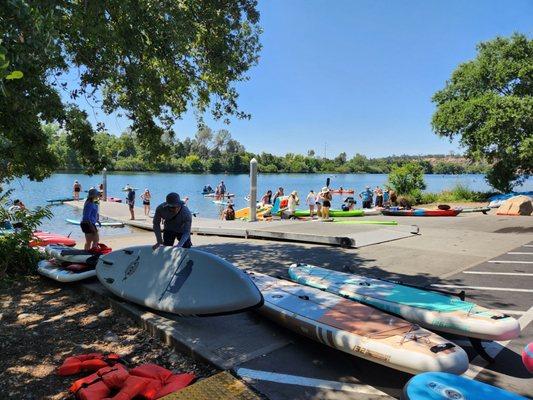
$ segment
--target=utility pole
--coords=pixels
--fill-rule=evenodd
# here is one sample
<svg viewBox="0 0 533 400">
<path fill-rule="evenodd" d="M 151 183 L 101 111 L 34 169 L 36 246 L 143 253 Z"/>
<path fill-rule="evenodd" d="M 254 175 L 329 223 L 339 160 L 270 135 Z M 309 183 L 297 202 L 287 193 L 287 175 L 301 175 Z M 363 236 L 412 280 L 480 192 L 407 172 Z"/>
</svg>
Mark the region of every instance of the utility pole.
<svg viewBox="0 0 533 400">
<path fill-rule="evenodd" d="M 253 158 L 250 161 L 250 196 L 249 200 L 250 214 L 250 221 L 257 221 L 257 212 L 256 208 L 257 204 L 257 182 L 258 164 L 257 159 Z"/>
</svg>

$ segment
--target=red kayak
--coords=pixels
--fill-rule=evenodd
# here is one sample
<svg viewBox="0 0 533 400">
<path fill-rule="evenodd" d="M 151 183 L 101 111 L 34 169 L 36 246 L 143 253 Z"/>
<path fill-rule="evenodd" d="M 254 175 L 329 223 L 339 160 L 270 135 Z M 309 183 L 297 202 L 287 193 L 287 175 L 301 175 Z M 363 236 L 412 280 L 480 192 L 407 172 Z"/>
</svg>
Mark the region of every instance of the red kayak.
<svg viewBox="0 0 533 400">
<path fill-rule="evenodd" d="M 63 245 L 71 247 L 76 245 L 76 241 L 70 237 L 53 233 L 41 231 L 34 231 L 34 239 L 30 243 L 30 247 L 53 245 Z"/>
<path fill-rule="evenodd" d="M 455 209 L 443 210 L 437 209 L 433 210 L 423 209 L 412 209 L 408 210 L 402 209 L 403 210 L 397 209 L 385 209 L 381 211 L 383 215 L 394 216 L 431 216 L 435 217 L 440 216 L 456 216 L 463 210 L 459 209 Z"/>
</svg>

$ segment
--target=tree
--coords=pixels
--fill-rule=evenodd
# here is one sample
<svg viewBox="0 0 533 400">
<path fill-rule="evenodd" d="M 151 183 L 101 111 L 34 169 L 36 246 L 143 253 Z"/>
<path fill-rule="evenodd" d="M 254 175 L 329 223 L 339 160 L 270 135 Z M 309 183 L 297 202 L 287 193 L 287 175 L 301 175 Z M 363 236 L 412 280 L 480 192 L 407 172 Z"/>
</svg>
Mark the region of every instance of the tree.
<svg viewBox="0 0 533 400">
<path fill-rule="evenodd" d="M 25 175 L 32 179 L 43 179 L 57 167 L 50 162 L 51 154 L 41 124 L 57 122 L 65 129 L 68 141 L 89 173 L 101 169 L 102 163 L 95 149 L 93 126 L 87 121 L 87 114 L 64 100 L 59 91 L 66 91 L 72 99 L 86 98 L 106 113 L 121 111 L 132 121 L 131 128 L 143 148 L 152 156 L 158 155 L 160 138 L 191 107 L 196 108 L 200 121 L 203 113 L 210 109 L 214 119 L 249 118 L 238 106 L 235 82 L 247 80 L 246 73 L 257 62 L 260 49 L 257 0 L 243 0 L 216 2 L 202 0 L 176 1 L 163 0 L 53 1 L 28 1 L 15 0 L 2 2 L 0 17 L 5 57 L 12 69 L 23 73 L 22 79 L 1 80 L 6 94 L 0 93 L 0 144 L 3 157 L 8 157 L 8 165 L 2 169 L 0 180 Z M 64 81 L 64 76 L 73 68 L 78 70 L 79 79 L 72 88 Z"/>
<path fill-rule="evenodd" d="M 431 122 L 436 134 L 452 139 L 458 136 L 462 146 L 466 147 L 468 158 L 477 161 L 485 159 L 493 165 L 487 176 L 487 181 L 495 188 L 504 192 L 510 191 L 514 186 L 519 185 L 533 172 L 533 95 L 533 41 L 520 34 L 515 34 L 509 38 L 499 38 L 477 45 L 478 54 L 475 59 L 459 66 L 454 72 L 444 88 L 433 95 L 433 102 L 438 106 Z"/>
<path fill-rule="evenodd" d="M 409 162 L 411 163 L 406 163 L 400 166 L 398 165 L 393 166 L 388 177 L 388 184 L 400 195 L 411 195 L 415 196 L 427 187 L 426 186 L 424 180 L 424 175 L 422 166 L 416 162 Z"/>
</svg>

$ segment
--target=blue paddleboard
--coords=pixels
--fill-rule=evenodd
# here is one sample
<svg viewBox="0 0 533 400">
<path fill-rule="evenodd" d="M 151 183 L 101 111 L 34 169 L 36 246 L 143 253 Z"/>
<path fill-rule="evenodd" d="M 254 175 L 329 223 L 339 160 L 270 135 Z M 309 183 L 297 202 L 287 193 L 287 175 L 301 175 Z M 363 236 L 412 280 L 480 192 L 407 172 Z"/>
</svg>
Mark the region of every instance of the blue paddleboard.
<svg viewBox="0 0 533 400">
<path fill-rule="evenodd" d="M 439 372 L 427 372 L 415 376 L 408 381 L 403 390 L 401 399 L 404 400 L 527 400 L 526 398 L 491 385 L 452 374 Z"/>
</svg>

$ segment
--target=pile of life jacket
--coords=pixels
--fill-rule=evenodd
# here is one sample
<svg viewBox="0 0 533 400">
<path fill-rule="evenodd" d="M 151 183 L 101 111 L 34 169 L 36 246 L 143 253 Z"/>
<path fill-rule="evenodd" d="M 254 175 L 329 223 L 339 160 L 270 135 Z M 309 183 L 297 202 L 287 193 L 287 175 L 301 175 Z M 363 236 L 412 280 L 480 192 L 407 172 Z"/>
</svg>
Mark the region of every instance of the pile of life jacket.
<svg viewBox="0 0 533 400">
<path fill-rule="evenodd" d="M 167 369 L 155 364 L 144 364 L 128 370 L 123 361 L 117 354 L 92 353 L 68 357 L 58 369 L 58 374 L 62 376 L 68 376 L 84 372 L 93 372 L 92 374 L 77 380 L 72 384 L 69 390 L 78 400 L 129 400 L 133 399 L 154 400 L 178 391 L 191 384 L 195 379 L 195 375 L 190 373 L 176 374 Z"/>
</svg>

